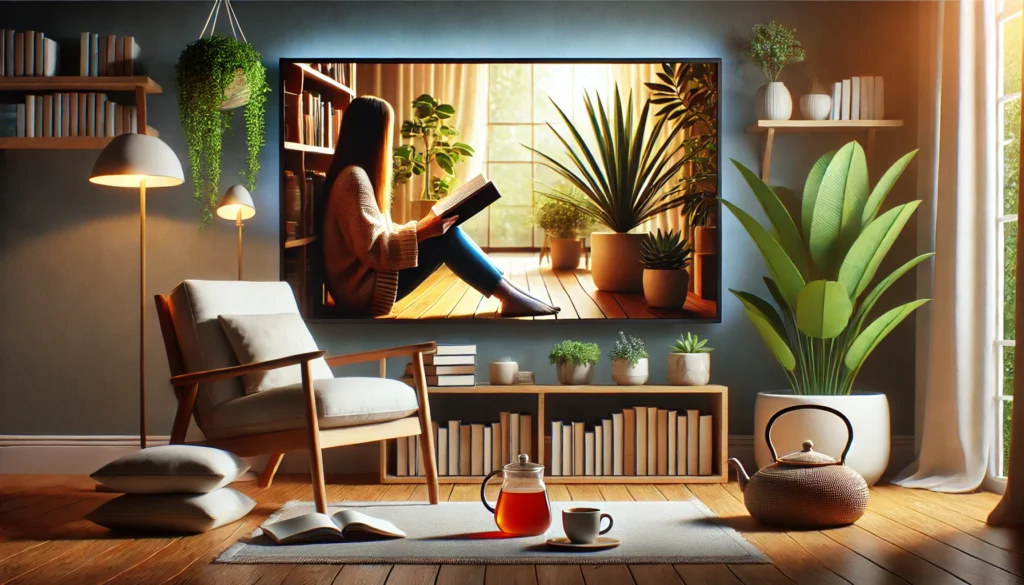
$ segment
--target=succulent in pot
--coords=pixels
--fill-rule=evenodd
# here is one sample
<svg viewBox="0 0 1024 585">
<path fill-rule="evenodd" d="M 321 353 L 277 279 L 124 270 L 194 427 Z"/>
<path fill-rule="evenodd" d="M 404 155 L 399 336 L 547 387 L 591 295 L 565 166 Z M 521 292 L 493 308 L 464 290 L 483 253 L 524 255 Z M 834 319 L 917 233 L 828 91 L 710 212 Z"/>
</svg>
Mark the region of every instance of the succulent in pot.
<svg viewBox="0 0 1024 585">
<path fill-rule="evenodd" d="M 612 362 L 612 378 L 618 385 L 645 385 L 649 376 L 648 354 L 644 342 L 638 338 L 631 335 L 627 336 L 620 330 L 619 335 L 608 355 Z"/>
<path fill-rule="evenodd" d="M 702 386 L 708 384 L 710 377 L 710 354 L 714 349 L 706 346 L 709 341 L 687 331 L 685 338 L 682 336 L 671 345 L 668 363 L 668 376 L 670 385 L 687 386 Z"/>
<path fill-rule="evenodd" d="M 664 233 L 659 228 L 656 234 L 649 234 L 641 243 L 641 262 L 643 266 L 643 291 L 648 305 L 657 308 L 681 309 L 685 303 L 689 284 L 689 273 L 685 270 L 690 264 L 693 252 L 692 244 L 681 237 L 681 232 L 671 231 Z"/>
<path fill-rule="evenodd" d="M 592 382 L 595 365 L 600 361 L 600 347 L 595 343 L 589 343 L 569 340 L 565 340 L 556 344 L 552 349 L 549 358 L 550 363 L 556 365 L 556 370 L 559 382 L 565 385 L 587 385 Z"/>
<path fill-rule="evenodd" d="M 580 238 L 593 224 L 592 216 L 586 213 L 579 207 L 551 197 L 546 193 L 541 193 L 544 197 L 534 214 L 535 225 L 545 231 L 553 269 L 569 270 L 578 268 L 583 245 Z M 566 194 L 556 190 L 550 192 L 561 194 L 583 203 L 585 200 L 579 190 L 574 188 Z"/>
</svg>

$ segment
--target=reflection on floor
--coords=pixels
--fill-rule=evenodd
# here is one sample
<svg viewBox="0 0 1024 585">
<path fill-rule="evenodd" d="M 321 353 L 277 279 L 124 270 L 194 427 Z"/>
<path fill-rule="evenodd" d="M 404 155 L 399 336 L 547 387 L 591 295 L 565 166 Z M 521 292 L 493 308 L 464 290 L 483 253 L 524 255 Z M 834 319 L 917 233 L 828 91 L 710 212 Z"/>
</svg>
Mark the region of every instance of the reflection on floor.
<svg viewBox="0 0 1024 585">
<path fill-rule="evenodd" d="M 539 317 L 535 319 L 579 320 L 583 319 L 715 319 L 717 302 L 699 298 L 691 292 L 681 310 L 670 310 L 648 307 L 642 293 L 613 293 L 598 291 L 594 285 L 589 269 L 583 267 L 570 271 L 553 271 L 549 263 L 538 266 L 537 253 L 491 253 L 490 257 L 516 285 L 543 300 L 561 308 L 561 312 L 555 316 Z M 485 298 L 459 279 L 446 267 L 442 267 L 409 295 L 396 303 L 391 314 L 381 318 L 399 319 L 498 319 L 499 302 L 494 298 Z"/>
</svg>

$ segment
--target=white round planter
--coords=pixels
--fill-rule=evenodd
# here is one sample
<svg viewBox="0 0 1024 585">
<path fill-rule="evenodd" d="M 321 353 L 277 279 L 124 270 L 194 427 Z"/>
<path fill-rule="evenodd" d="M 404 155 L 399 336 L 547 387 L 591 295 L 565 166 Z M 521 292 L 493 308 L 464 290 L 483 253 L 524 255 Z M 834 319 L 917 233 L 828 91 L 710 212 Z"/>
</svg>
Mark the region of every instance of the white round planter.
<svg viewBox="0 0 1024 585">
<path fill-rule="evenodd" d="M 776 81 L 760 86 L 755 95 L 755 111 L 759 119 L 776 120 L 789 120 L 792 115 L 792 98 L 790 93 L 783 82 Z"/>
<path fill-rule="evenodd" d="M 689 275 L 687 271 L 682 269 L 644 269 L 642 278 L 644 295 L 648 306 L 656 308 L 679 309 L 685 304 L 689 281 Z"/>
<path fill-rule="evenodd" d="M 668 377 L 670 385 L 681 386 L 702 386 L 708 384 L 710 377 L 710 353 L 670 353 L 668 357 Z"/>
<path fill-rule="evenodd" d="M 596 232 L 591 235 L 591 268 L 593 281 L 598 290 L 612 292 L 643 292 L 643 266 L 641 262 L 641 243 L 647 238 L 646 234 Z"/>
<path fill-rule="evenodd" d="M 551 238 L 549 242 L 550 250 L 550 256 L 553 269 L 566 270 L 570 270 L 578 268 L 582 249 L 581 241 L 577 238 Z"/>
<path fill-rule="evenodd" d="M 588 385 L 592 383 L 595 367 L 593 364 L 578 365 L 573 363 L 565 363 L 556 366 L 556 372 L 559 383 L 566 385 Z"/>
<path fill-rule="evenodd" d="M 854 431 L 854 439 L 846 463 L 863 476 L 868 485 L 873 485 L 880 479 L 888 464 L 890 451 L 890 418 L 887 397 L 880 393 L 855 394 L 847 396 L 816 396 L 763 392 L 758 394 L 755 404 L 754 421 L 755 460 L 759 468 L 770 464 L 771 460 L 764 434 L 766 424 L 772 415 L 786 407 L 805 404 L 813 404 L 831 407 L 843 413 L 851 421 Z M 824 411 L 804 410 L 787 414 L 778 419 L 771 434 L 778 456 L 800 451 L 804 440 L 813 440 L 815 450 L 838 459 L 848 439 L 845 425 L 835 416 Z"/>
<path fill-rule="evenodd" d="M 618 359 L 612 360 L 612 377 L 614 382 L 619 385 L 641 385 L 646 384 L 649 376 L 649 363 L 647 358 L 641 358 L 635 366 L 631 366 L 627 360 L 622 360 Z"/>
<path fill-rule="evenodd" d="M 800 97 L 799 104 L 801 114 L 804 119 L 809 120 L 825 120 L 830 117 L 832 106 L 832 100 L 831 96 L 823 94 L 805 94 Z"/>
</svg>

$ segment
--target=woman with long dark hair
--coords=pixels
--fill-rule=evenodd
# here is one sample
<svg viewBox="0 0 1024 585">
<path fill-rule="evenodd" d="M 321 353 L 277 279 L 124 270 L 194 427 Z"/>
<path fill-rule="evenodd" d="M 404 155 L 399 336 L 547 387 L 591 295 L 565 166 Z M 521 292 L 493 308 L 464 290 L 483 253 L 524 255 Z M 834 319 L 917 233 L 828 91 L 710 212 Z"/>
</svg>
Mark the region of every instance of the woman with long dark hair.
<svg viewBox="0 0 1024 585">
<path fill-rule="evenodd" d="M 431 213 L 419 221 L 396 225 L 390 218 L 394 119 L 392 107 L 385 101 L 372 95 L 355 98 L 345 111 L 336 149 L 325 182 L 328 197 L 323 228 L 323 252 L 328 288 L 337 305 L 348 313 L 378 316 L 389 314 L 395 302 L 410 293 L 442 265 L 446 265 L 455 275 L 485 296 L 496 296 L 501 302 L 501 316 L 553 315 L 558 309 L 515 287 L 464 232 L 454 225 L 458 217 L 442 218 Z"/>
</svg>

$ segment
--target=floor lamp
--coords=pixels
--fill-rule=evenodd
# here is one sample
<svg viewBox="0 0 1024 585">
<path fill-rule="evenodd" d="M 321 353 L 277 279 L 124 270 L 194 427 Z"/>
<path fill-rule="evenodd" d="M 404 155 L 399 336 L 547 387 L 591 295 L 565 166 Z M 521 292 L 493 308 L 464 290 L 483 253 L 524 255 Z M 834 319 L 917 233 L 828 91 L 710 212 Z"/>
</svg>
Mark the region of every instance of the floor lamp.
<svg viewBox="0 0 1024 585">
<path fill-rule="evenodd" d="M 95 184 L 118 187 L 139 189 L 140 211 L 140 335 L 139 342 L 140 442 L 141 448 L 146 449 L 145 392 L 145 331 L 146 299 L 145 284 L 146 254 L 145 250 L 146 188 L 178 186 L 184 182 L 182 167 L 178 159 L 169 146 L 158 138 L 149 135 L 129 133 L 116 136 L 101 152 L 93 167 L 89 181 Z"/>
<path fill-rule="evenodd" d="M 250 192 L 243 185 L 233 185 L 226 191 L 221 203 L 216 212 L 219 217 L 228 220 L 234 220 L 237 228 L 237 246 L 238 280 L 242 280 L 242 243 L 243 221 L 254 217 L 255 209 Z"/>
</svg>

